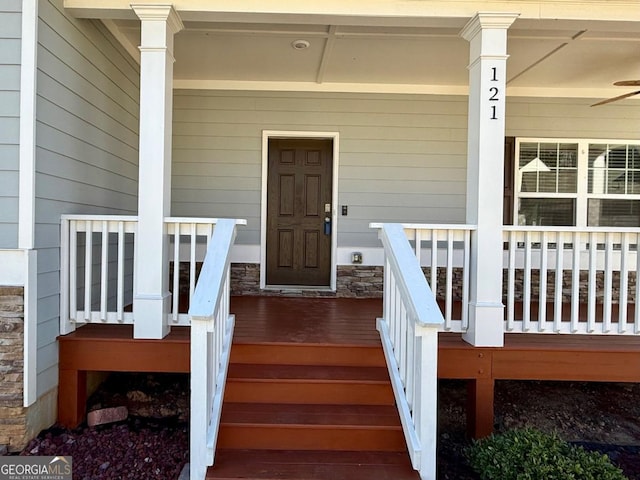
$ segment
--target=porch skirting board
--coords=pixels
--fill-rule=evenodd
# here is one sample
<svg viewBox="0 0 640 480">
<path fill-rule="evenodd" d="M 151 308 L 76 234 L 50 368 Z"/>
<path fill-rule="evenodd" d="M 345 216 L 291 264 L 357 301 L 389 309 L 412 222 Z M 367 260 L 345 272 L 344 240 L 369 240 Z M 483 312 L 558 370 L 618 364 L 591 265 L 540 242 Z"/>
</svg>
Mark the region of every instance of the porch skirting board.
<svg viewBox="0 0 640 480">
<path fill-rule="evenodd" d="M 536 380 L 602 382 L 640 382 L 640 339 L 635 337 L 570 335 L 505 334 L 504 347 L 474 347 L 463 341 L 460 334 L 450 333 L 439 333 L 438 378 L 463 379 L 468 380 L 467 407 L 467 427 L 470 435 L 476 438 L 487 436 L 493 431 L 494 423 L 493 406 L 495 380 Z"/>
</svg>

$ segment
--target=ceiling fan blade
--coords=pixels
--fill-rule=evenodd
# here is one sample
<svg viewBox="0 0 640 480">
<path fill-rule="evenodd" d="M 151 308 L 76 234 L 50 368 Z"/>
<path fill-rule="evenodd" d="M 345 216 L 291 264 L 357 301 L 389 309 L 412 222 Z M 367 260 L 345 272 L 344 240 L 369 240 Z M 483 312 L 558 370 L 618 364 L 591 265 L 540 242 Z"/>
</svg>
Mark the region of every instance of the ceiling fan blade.
<svg viewBox="0 0 640 480">
<path fill-rule="evenodd" d="M 613 102 L 630 97 L 636 95 L 640 94 L 640 90 L 637 91 L 628 93 L 615 97 L 607 99 L 591 105 L 592 107 L 607 104 Z"/>
<path fill-rule="evenodd" d="M 614 82 L 614 85 L 619 86 L 640 86 L 640 80 L 623 80 L 625 81 L 620 81 Z"/>
</svg>

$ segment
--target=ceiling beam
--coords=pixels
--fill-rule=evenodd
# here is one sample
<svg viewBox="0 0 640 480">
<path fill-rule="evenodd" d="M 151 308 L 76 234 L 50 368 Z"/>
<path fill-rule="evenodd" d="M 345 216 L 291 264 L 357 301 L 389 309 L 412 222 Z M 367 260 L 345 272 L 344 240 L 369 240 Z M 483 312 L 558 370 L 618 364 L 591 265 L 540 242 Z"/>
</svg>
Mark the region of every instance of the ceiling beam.
<svg viewBox="0 0 640 480">
<path fill-rule="evenodd" d="M 331 54 L 332 53 L 336 38 L 335 34 L 336 34 L 337 27 L 334 25 L 330 25 L 328 35 L 325 43 L 322 56 L 318 70 L 316 78 L 316 82 L 320 84 L 323 83 L 324 77 Z"/>
</svg>

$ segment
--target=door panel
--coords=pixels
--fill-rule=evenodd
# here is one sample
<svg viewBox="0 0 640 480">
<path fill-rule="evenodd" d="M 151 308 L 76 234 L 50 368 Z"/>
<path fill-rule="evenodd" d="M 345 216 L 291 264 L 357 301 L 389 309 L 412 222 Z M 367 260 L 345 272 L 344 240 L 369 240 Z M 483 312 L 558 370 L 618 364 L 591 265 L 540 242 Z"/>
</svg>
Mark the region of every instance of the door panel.
<svg viewBox="0 0 640 480">
<path fill-rule="evenodd" d="M 330 285 L 331 253 L 331 232 L 325 232 L 325 217 L 331 218 L 331 213 L 325 213 L 325 204 L 332 205 L 332 140 L 298 139 L 270 139 L 268 157 L 267 200 L 267 209 L 266 282 L 270 285 L 291 285 L 326 286 Z"/>
</svg>

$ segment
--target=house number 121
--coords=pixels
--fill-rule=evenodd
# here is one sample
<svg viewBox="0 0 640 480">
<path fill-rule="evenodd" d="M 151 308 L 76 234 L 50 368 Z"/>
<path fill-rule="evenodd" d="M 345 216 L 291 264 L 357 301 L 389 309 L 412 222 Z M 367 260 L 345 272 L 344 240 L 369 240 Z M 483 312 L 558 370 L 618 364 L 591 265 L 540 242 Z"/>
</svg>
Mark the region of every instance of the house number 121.
<svg viewBox="0 0 640 480">
<path fill-rule="evenodd" d="M 497 102 L 500 100 L 499 95 L 500 92 L 498 87 L 489 87 L 489 102 Z M 498 82 L 497 73 L 497 67 L 491 67 L 491 77 L 490 82 Z M 492 120 L 497 120 L 497 106 L 494 104 L 490 106 L 491 115 L 490 118 Z"/>
</svg>

